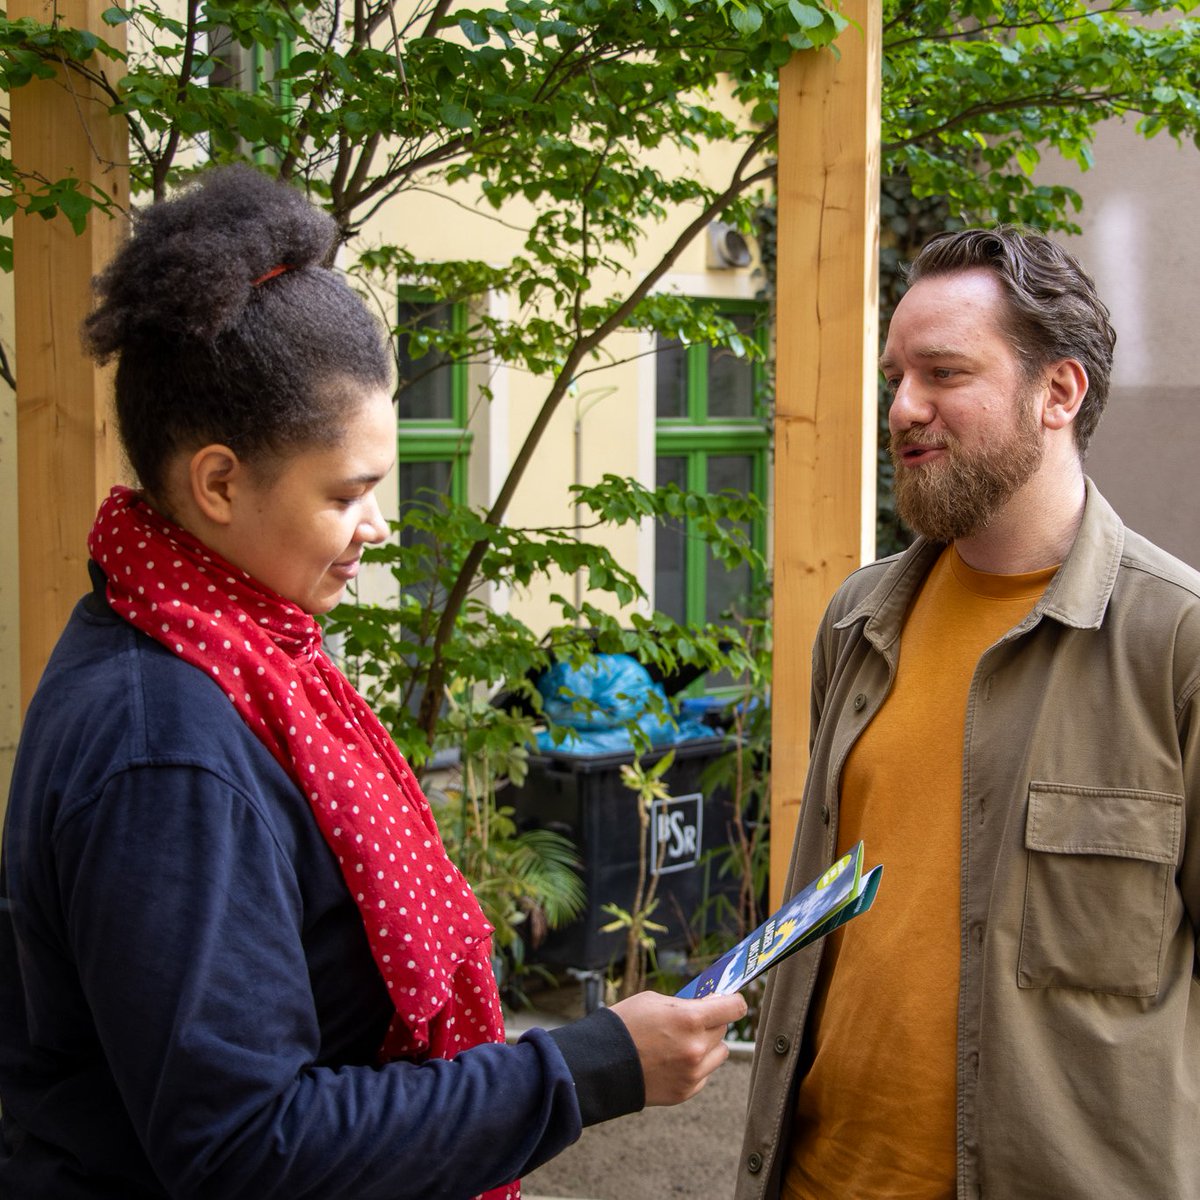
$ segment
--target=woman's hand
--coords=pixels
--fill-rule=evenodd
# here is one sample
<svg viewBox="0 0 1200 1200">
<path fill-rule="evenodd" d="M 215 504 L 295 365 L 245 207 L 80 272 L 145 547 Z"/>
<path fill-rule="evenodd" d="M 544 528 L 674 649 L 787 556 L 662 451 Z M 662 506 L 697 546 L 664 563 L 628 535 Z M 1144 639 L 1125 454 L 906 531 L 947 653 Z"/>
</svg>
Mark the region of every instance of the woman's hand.
<svg viewBox="0 0 1200 1200">
<path fill-rule="evenodd" d="M 625 1024 L 637 1048 L 644 1076 L 646 1106 L 673 1105 L 688 1099 L 701 1089 L 709 1076 L 726 1058 L 729 1052 L 724 1040 L 727 1026 L 745 1015 L 748 1006 L 740 995 L 706 997 L 701 999 L 680 999 L 646 991 L 614 1004 L 611 1009 Z"/>
</svg>

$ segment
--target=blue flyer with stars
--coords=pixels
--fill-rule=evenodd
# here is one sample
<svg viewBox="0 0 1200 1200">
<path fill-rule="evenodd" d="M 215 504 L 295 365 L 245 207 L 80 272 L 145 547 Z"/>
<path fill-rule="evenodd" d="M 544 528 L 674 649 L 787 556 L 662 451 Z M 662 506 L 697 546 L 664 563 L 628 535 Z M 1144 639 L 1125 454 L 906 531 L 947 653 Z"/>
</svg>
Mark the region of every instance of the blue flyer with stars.
<svg viewBox="0 0 1200 1200">
<path fill-rule="evenodd" d="M 678 992 L 680 999 L 735 993 L 751 980 L 793 953 L 817 940 L 870 908 L 878 889 L 882 866 L 876 866 L 864 875 L 862 869 L 864 847 L 861 841 L 817 879 L 811 882 L 766 921 Z"/>
</svg>

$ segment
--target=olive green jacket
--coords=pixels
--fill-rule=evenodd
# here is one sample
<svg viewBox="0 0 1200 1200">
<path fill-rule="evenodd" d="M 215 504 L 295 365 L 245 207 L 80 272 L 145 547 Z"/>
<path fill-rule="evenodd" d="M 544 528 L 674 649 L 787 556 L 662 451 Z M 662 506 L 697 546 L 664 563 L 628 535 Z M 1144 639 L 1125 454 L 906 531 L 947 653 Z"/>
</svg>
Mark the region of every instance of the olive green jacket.
<svg viewBox="0 0 1200 1200">
<path fill-rule="evenodd" d="M 961 962 L 957 1066 L 958 1200 L 1180 1200 L 1200 1198 L 1200 701 L 1200 575 L 1126 528 L 1089 480 L 1083 522 L 1068 557 L 1031 613 L 982 655 L 970 686 L 964 736 L 961 880 Z M 786 892 L 790 893 L 832 863 L 837 836 L 839 777 L 848 752 L 889 693 L 909 601 L 943 547 L 920 540 L 903 555 L 865 567 L 846 580 L 827 611 L 814 646 L 811 761 Z M 766 991 L 736 1193 L 739 1200 L 777 1196 L 786 1159 L 806 1018 L 822 954 L 818 943 L 775 968 Z M 921 820 L 920 772 L 913 771 L 912 819 Z M 913 730 L 914 760 L 920 761 L 920 729 Z"/>
</svg>

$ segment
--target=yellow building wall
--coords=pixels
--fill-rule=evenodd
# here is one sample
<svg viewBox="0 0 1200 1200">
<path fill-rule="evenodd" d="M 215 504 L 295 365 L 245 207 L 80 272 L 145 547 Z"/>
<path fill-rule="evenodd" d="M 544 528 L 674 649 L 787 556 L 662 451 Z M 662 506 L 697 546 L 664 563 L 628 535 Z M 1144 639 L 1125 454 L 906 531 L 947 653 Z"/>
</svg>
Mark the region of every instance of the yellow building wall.
<svg viewBox="0 0 1200 1200">
<path fill-rule="evenodd" d="M 602 359 L 588 363 L 575 391 L 561 402 L 508 509 L 507 522 L 520 527 L 571 526 L 576 518 L 568 490 L 573 483 L 596 484 L 606 473 L 633 477 L 651 487 L 655 479 L 654 443 L 655 413 L 653 338 L 635 331 L 620 331 L 606 341 Z M 519 203 L 498 214 L 488 205 L 476 206 L 470 190 L 460 186 L 440 196 L 420 191 L 399 196 L 362 232 L 365 242 L 402 244 L 425 261 L 471 258 L 499 265 L 524 249 L 525 228 L 532 215 Z M 489 508 L 541 407 L 553 380 L 497 363 L 472 369 L 472 428 L 474 435 L 469 501 L 476 506 Z M 687 247 L 655 290 L 705 297 L 753 299 L 764 284 L 757 259 L 745 268 L 709 269 L 706 235 L 701 234 Z M 642 279 L 640 271 L 662 260 L 697 210 L 681 210 L 668 221 L 649 228 L 628 274 L 597 278 L 598 294 L 624 296 Z M 491 599 L 539 630 L 562 618 L 550 594 L 575 595 L 574 580 L 560 579 L 510 594 Z M 650 525 L 599 532 L 621 563 L 634 570 L 648 592 L 653 582 L 653 529 Z M 742 152 L 739 145 L 708 147 L 684 166 L 708 184 L 725 186 Z M 493 296 L 479 300 L 513 320 L 522 316 L 515 297 Z M 386 586 L 372 580 L 361 590 L 365 598 L 377 597 Z M 491 402 L 479 399 L 478 384 L 485 381 L 495 394 Z M 582 425 L 578 471 L 576 467 L 575 423 Z"/>
</svg>

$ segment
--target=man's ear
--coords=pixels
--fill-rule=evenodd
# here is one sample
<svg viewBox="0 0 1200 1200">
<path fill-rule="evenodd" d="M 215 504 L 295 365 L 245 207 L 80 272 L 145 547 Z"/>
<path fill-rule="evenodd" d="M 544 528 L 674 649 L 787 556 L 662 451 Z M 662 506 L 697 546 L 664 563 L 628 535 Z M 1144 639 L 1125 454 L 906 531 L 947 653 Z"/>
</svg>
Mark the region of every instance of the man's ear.
<svg viewBox="0 0 1200 1200">
<path fill-rule="evenodd" d="M 228 525 L 232 521 L 234 498 L 245 474 L 245 467 L 233 450 L 222 444 L 210 444 L 195 452 L 188 463 L 188 484 L 192 500 L 204 517 L 219 525 Z"/>
<path fill-rule="evenodd" d="M 1087 393 L 1089 382 L 1085 368 L 1078 360 L 1067 358 L 1050 365 L 1044 376 L 1046 391 L 1042 408 L 1042 424 L 1049 429 L 1064 429 L 1074 421 Z"/>
</svg>

